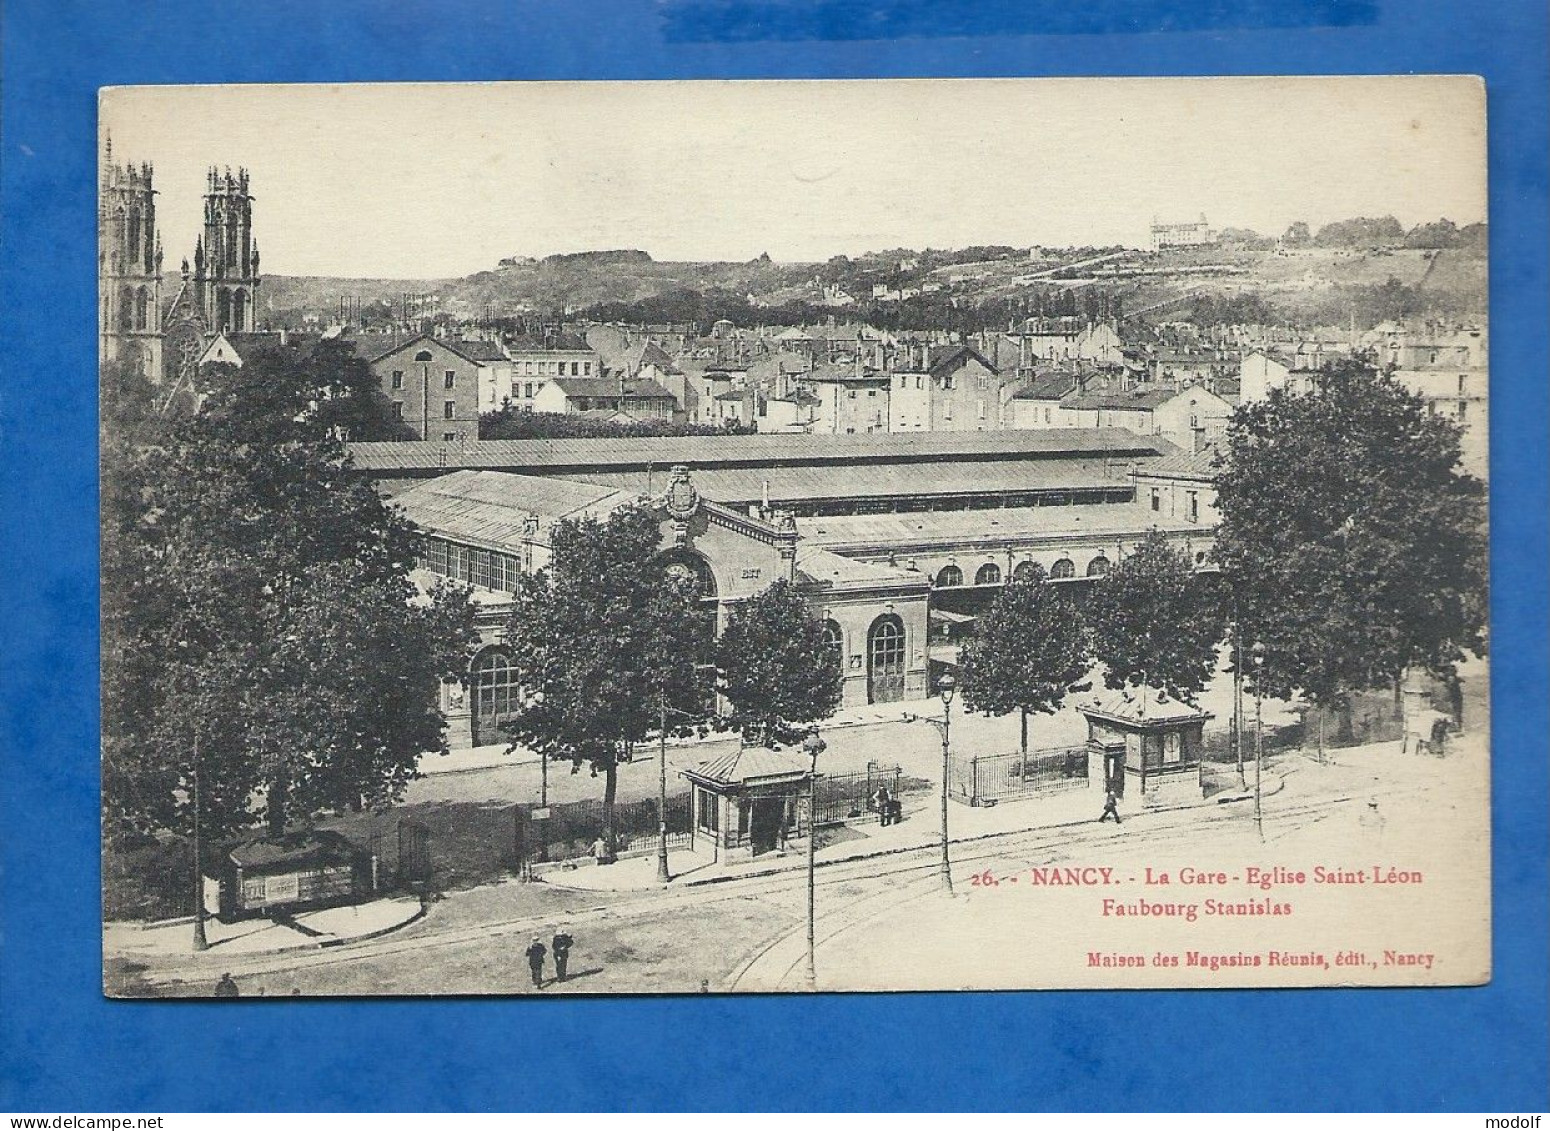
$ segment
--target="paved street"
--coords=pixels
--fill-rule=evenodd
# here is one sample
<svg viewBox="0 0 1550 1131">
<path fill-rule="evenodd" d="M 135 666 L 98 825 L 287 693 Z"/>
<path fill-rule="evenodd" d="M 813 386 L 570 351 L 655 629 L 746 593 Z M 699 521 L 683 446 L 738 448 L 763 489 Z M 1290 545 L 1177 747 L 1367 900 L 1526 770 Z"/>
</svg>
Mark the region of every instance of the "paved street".
<svg viewBox="0 0 1550 1131">
<path fill-rule="evenodd" d="M 1447 761 L 1400 756 L 1394 744 L 1344 751 L 1326 766 L 1301 756 L 1286 760 L 1284 790 L 1267 802 L 1263 844 L 1245 803 L 1134 816 L 1121 827 L 1104 824 L 1042 828 L 954 846 L 955 900 L 943 900 L 938 891 L 935 847 L 825 866 L 818 872 L 819 977 L 849 987 L 1081 984 L 1084 972 L 1030 959 L 1008 966 L 1006 956 L 1038 955 L 1039 947 L 1081 951 L 1093 941 L 1076 931 L 1061 944 L 1057 928 L 1092 918 L 1093 892 L 993 891 L 977 887 L 972 877 L 1065 862 L 1134 873 L 1182 858 L 1215 863 L 1310 852 L 1339 857 L 1349 831 L 1352 852 L 1367 853 L 1372 830 L 1359 823 L 1375 798 L 1388 825 L 1386 849 L 1412 851 L 1416 833 L 1435 827 L 1451 830 L 1426 855 L 1439 897 L 1467 883 L 1476 855 L 1466 843 L 1483 822 L 1486 795 L 1482 743 L 1464 742 Z M 248 994 L 318 994 L 505 993 L 533 992 L 520 952 L 534 933 L 546 938 L 561 922 L 576 938 L 574 992 L 695 992 L 702 988 L 740 991 L 802 988 L 804 870 L 798 868 L 752 879 L 647 893 L 580 892 L 512 882 L 449 894 L 424 920 L 395 935 L 339 950 L 228 961 Z M 171 995 L 209 992 L 205 973 L 139 971 L 143 983 Z M 1020 898 L 1048 899 L 1049 910 L 1037 917 L 1058 935 L 1030 951 L 1027 911 L 1012 902 Z M 1124 941 L 1128 934 L 1103 923 L 1105 946 Z M 1327 917 L 1315 908 L 1302 924 L 1323 931 Z M 1015 802 L 1034 822 L 1039 801 Z M 1430 822 L 1439 809 L 1451 810 L 1446 821 Z M 1436 854 L 1458 857 L 1447 867 Z"/>
</svg>

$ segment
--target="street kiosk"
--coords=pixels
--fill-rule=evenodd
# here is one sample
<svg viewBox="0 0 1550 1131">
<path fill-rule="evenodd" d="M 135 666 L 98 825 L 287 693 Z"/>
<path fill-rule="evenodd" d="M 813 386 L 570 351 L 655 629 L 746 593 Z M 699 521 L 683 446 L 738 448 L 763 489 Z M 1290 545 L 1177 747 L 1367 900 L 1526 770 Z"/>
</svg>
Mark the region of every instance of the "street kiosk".
<svg viewBox="0 0 1550 1131">
<path fill-rule="evenodd" d="M 1129 689 L 1102 694 L 1078 708 L 1088 721 L 1088 768 L 1090 784 L 1148 806 L 1200 800 L 1203 795 L 1200 777 L 1204 723 L 1214 715 L 1151 688 Z"/>
</svg>

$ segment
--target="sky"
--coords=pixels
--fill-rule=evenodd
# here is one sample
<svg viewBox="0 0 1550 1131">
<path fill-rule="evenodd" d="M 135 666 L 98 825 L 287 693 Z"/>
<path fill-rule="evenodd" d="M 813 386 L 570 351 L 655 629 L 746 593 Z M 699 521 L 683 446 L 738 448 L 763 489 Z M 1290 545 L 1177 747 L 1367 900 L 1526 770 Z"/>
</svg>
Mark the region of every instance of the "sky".
<svg viewBox="0 0 1550 1131">
<path fill-rule="evenodd" d="M 643 249 L 659 260 L 816 260 L 900 247 L 1146 245 L 1150 221 L 1208 221 L 1278 235 L 1290 224 L 1392 214 L 1407 226 L 1445 216 L 1462 225 L 1486 218 L 1484 88 L 1467 76 L 1285 79 L 1141 79 L 282 85 L 110 88 L 101 94 L 101 125 L 112 137 L 115 159 L 154 163 L 160 228 L 169 270 L 191 252 L 200 230 L 205 167 L 248 166 L 264 274 L 434 280 L 490 269 L 504 257 L 624 248 Z"/>
</svg>

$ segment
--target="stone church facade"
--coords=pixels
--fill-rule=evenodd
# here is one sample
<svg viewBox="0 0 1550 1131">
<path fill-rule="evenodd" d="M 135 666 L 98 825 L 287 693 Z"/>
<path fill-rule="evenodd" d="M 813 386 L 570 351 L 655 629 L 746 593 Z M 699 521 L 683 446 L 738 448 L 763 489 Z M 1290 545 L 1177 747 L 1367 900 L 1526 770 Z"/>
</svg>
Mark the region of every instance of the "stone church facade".
<svg viewBox="0 0 1550 1131">
<path fill-rule="evenodd" d="M 192 267 L 186 257 L 181 264 L 181 284 L 170 302 L 163 302 L 163 250 L 157 225 L 154 168 L 149 164 L 117 163 L 110 138 L 105 143 L 99 189 L 99 359 L 104 362 L 135 358 L 147 378 L 158 384 L 191 384 L 199 359 L 212 337 L 221 332 L 248 332 L 257 329 L 257 308 L 261 281 L 259 252 L 253 233 L 253 202 L 247 169 L 207 169 L 203 229 L 196 239 Z"/>
</svg>

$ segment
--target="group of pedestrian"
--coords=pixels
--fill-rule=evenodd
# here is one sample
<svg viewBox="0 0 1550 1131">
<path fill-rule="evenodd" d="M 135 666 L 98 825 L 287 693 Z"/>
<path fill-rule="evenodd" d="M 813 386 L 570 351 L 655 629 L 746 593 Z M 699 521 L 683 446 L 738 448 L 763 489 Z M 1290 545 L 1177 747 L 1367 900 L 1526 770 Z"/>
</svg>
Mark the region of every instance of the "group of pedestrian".
<svg viewBox="0 0 1550 1131">
<path fill-rule="evenodd" d="M 549 947 L 546 948 L 540 936 L 535 935 L 525 952 L 528 962 L 534 988 L 542 988 L 544 981 L 544 968 L 546 955 L 552 954 L 555 968 L 555 982 L 562 982 L 566 981 L 569 955 L 574 942 L 572 936 L 562 929 L 552 936 Z"/>
</svg>

